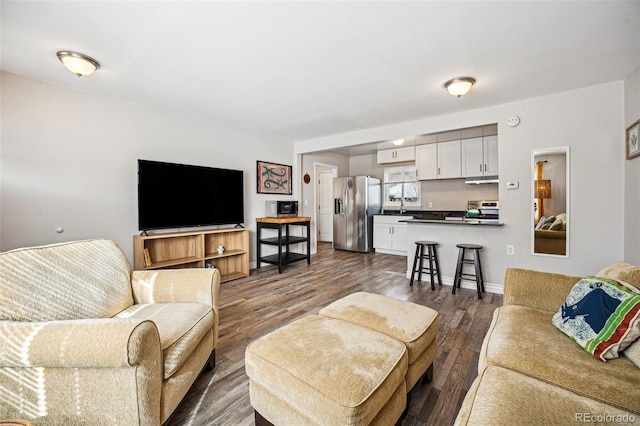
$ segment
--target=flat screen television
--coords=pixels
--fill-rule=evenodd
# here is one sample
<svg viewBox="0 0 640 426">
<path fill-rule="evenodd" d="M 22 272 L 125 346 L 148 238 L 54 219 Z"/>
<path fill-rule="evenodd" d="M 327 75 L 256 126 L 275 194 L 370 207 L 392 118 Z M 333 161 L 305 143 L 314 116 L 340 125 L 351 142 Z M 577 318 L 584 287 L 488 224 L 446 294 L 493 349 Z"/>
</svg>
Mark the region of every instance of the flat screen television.
<svg viewBox="0 0 640 426">
<path fill-rule="evenodd" d="M 170 228 L 192 227 L 212 225 L 239 224 L 244 223 L 243 171 L 145 160 L 138 159 L 138 226 L 141 231 Z"/>
</svg>

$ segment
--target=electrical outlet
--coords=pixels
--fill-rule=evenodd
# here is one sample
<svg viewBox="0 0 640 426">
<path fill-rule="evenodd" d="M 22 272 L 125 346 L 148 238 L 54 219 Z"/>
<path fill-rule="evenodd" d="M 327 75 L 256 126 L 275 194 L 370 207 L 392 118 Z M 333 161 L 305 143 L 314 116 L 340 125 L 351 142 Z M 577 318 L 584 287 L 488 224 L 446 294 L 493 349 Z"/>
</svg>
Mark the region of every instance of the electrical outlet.
<svg viewBox="0 0 640 426">
<path fill-rule="evenodd" d="M 507 245 L 506 248 L 506 254 L 510 256 L 514 256 L 515 254 L 515 246 L 513 245 Z"/>
<path fill-rule="evenodd" d="M 429 201 L 428 204 L 428 208 L 432 208 L 433 206 L 433 202 Z"/>
</svg>

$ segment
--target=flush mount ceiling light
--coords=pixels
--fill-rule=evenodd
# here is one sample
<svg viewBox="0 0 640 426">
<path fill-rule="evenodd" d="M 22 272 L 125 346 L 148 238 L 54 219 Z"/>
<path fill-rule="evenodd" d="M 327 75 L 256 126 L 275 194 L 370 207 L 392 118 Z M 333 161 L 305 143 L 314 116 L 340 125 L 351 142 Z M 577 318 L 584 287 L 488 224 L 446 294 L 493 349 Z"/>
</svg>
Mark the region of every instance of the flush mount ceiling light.
<svg viewBox="0 0 640 426">
<path fill-rule="evenodd" d="M 471 77 L 459 77 L 450 80 L 445 83 L 444 86 L 451 95 L 458 97 L 460 97 L 468 92 L 475 83 L 477 81 Z"/>
<path fill-rule="evenodd" d="M 404 139 L 398 139 L 393 141 L 392 140 L 393 145 L 397 146 L 401 146 L 404 142 Z"/>
<path fill-rule="evenodd" d="M 91 75 L 95 71 L 100 68 L 100 64 L 94 59 L 81 53 L 69 51 L 57 51 L 57 56 L 67 69 L 77 75 L 78 77 Z"/>
</svg>

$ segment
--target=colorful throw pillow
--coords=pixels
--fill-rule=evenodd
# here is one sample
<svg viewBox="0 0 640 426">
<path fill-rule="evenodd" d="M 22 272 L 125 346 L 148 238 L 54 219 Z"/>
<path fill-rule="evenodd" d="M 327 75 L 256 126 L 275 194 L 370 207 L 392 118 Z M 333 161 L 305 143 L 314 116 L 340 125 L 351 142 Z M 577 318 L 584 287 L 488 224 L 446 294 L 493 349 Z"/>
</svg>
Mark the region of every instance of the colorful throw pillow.
<svg viewBox="0 0 640 426">
<path fill-rule="evenodd" d="M 565 302 L 554 316 L 552 320 L 553 325 L 573 339 L 586 351 L 602 361 L 619 357 L 618 353 L 623 350 L 640 336 L 640 295 L 634 287 L 624 282 L 600 277 L 589 276 L 584 278 L 574 285 Z"/>
</svg>

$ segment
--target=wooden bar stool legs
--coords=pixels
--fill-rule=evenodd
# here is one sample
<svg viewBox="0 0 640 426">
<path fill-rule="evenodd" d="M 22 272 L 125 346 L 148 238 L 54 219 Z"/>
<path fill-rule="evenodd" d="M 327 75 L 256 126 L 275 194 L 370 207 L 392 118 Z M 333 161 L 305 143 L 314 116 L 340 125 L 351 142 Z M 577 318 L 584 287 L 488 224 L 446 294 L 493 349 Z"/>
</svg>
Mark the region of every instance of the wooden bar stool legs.
<svg viewBox="0 0 640 426">
<path fill-rule="evenodd" d="M 482 299 L 482 294 L 484 291 L 484 283 L 483 276 L 479 254 L 483 246 L 472 244 L 456 244 L 459 249 L 459 253 L 453 285 L 452 294 L 455 294 L 457 288 L 461 286 L 462 279 L 472 279 L 476 281 L 477 293 L 479 299 Z M 465 265 L 473 265 L 474 269 L 474 274 L 465 273 L 463 269 Z M 465 257 L 467 249 L 471 253 L 472 258 Z"/>
<path fill-rule="evenodd" d="M 416 241 L 416 248 L 410 282 L 410 286 L 413 286 L 415 274 L 418 273 L 418 280 L 421 281 L 423 272 L 429 272 L 430 277 L 431 289 L 435 291 L 435 283 L 434 278 L 437 276 L 438 284 L 442 286 L 442 283 L 439 264 L 436 247 L 439 243 L 430 241 Z M 428 260 L 428 267 L 425 267 L 424 263 L 424 259 Z"/>
</svg>

